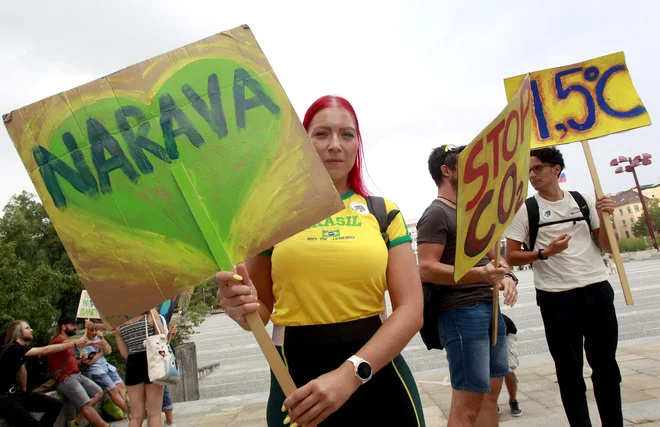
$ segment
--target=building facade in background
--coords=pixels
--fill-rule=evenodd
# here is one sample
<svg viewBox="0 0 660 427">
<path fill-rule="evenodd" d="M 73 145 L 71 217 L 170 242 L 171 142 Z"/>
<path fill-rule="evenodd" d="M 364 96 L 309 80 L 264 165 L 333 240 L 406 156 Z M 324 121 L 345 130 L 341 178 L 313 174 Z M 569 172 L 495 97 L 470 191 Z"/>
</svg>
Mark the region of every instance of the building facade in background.
<svg viewBox="0 0 660 427">
<path fill-rule="evenodd" d="M 649 198 L 654 199 L 660 199 L 660 182 L 657 183 L 641 186 L 643 195 Z"/>
<path fill-rule="evenodd" d="M 622 240 L 634 237 L 632 229 L 637 220 L 646 221 L 644 216 L 643 207 L 640 201 L 638 192 L 635 186 L 632 189 L 620 192 L 611 196 L 615 203 L 615 209 L 612 218 L 616 238 Z M 660 199 L 660 183 L 656 183 L 650 185 L 642 186 L 642 192 L 646 203 L 653 199 Z"/>
</svg>

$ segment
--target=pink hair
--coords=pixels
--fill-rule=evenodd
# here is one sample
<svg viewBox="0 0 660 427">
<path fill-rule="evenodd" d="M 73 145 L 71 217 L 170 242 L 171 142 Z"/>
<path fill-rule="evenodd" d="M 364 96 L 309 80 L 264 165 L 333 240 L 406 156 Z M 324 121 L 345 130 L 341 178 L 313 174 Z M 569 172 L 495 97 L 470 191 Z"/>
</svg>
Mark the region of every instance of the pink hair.
<svg viewBox="0 0 660 427">
<path fill-rule="evenodd" d="M 311 123 L 317 113 L 327 108 L 337 107 L 346 110 L 351 116 L 355 124 L 358 143 L 356 158 L 355 163 L 348 175 L 348 186 L 361 196 L 368 197 L 369 193 L 362 176 L 362 171 L 364 159 L 363 146 L 359 127 L 359 123 L 353 106 L 344 98 L 337 96 L 327 95 L 318 99 L 308 108 L 303 121 L 304 128 L 308 131 Z"/>
</svg>

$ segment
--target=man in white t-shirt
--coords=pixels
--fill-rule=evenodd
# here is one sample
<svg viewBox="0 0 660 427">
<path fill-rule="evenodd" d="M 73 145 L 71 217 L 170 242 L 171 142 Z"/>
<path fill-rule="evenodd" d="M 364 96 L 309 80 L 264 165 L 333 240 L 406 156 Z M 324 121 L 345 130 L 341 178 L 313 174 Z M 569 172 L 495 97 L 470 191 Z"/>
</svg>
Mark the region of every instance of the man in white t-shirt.
<svg viewBox="0 0 660 427">
<path fill-rule="evenodd" d="M 602 424 L 609 426 L 623 426 L 620 384 L 621 378 L 616 356 L 618 337 L 618 324 L 613 302 L 614 295 L 598 246 L 608 253 L 612 251 L 605 232 L 600 230 L 601 212 L 614 212 L 614 202 L 609 196 L 603 196 L 595 200 L 591 195 L 582 193 L 576 197 L 559 187 L 558 177 L 565 166 L 562 154 L 554 146 L 531 150 L 529 179 L 537 193 L 533 196 L 538 206 L 538 226 L 535 242 L 531 243 L 527 203 L 521 207 L 505 233 L 507 261 L 511 265 L 524 265 L 532 263 L 537 298 L 544 324 L 547 343 L 555 363 L 557 377 L 564 408 L 571 426 L 591 426 L 586 397 L 586 387 L 583 377 L 583 350 L 592 369 L 594 393 Z M 583 217 L 577 198 L 581 195 L 590 211 L 587 219 Z M 523 242 L 529 250 L 522 250 Z"/>
</svg>

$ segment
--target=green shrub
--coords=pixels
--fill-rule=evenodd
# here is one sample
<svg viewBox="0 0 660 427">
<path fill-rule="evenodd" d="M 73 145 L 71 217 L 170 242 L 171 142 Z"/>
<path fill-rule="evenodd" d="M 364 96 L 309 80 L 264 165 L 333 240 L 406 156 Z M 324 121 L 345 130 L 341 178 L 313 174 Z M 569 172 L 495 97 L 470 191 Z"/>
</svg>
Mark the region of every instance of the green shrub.
<svg viewBox="0 0 660 427">
<path fill-rule="evenodd" d="M 643 238 L 631 238 L 629 239 L 619 240 L 618 243 L 620 252 L 631 252 L 642 251 L 650 248 L 652 245 L 649 238 L 646 242 Z"/>
</svg>

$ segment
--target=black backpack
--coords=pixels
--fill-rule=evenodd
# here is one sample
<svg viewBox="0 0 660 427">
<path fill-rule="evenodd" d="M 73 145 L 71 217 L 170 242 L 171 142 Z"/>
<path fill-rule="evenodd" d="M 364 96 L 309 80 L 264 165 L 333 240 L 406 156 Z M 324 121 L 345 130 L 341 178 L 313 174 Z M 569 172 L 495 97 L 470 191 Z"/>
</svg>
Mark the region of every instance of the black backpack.
<svg viewBox="0 0 660 427">
<path fill-rule="evenodd" d="M 369 212 L 377 219 L 380 229 L 381 234 L 388 249 L 390 248 L 390 238 L 387 230 L 393 219 L 401 212 L 398 210 L 393 210 L 388 213 L 386 209 L 384 198 L 377 196 L 365 196 Z"/>
<path fill-rule="evenodd" d="M 425 283 L 422 286 L 424 298 L 424 324 L 419 332 L 423 341 L 429 350 L 436 348 L 443 349 L 439 339 L 437 314 L 440 289 L 435 284 Z M 381 234 L 388 248 L 390 247 L 390 240 L 387 229 L 393 220 L 400 212 L 399 210 L 392 210 L 388 214 L 383 197 L 369 196 L 364 199 L 366 199 L 368 208 L 370 213 L 375 216 L 379 224 Z"/>
<path fill-rule="evenodd" d="M 585 221 L 591 233 L 590 212 L 589 207 L 581 194 L 576 191 L 568 191 L 578 205 L 581 213 L 581 217 L 567 219 L 540 224 L 540 218 L 538 202 L 534 196 L 530 197 L 525 200 L 529 224 L 529 230 L 530 246 L 523 242 L 523 249 L 526 251 L 533 251 L 539 228 L 556 224 L 567 222 L 572 222 L 575 224 L 580 221 Z"/>
<path fill-rule="evenodd" d="M 428 350 L 436 349 L 443 350 L 444 348 L 440 341 L 438 323 L 438 314 L 440 311 L 440 306 L 445 290 L 434 283 L 424 282 L 422 286 L 424 302 L 423 325 L 419 332 L 422 339 Z"/>
<path fill-rule="evenodd" d="M 440 343 L 438 327 L 438 317 L 439 307 L 444 291 L 434 284 L 430 283 L 422 283 L 423 296 L 424 300 L 424 322 L 422 327 L 419 332 L 422 339 L 428 350 L 445 348 Z M 398 210 L 394 210 L 386 215 L 386 208 L 382 197 L 366 197 L 369 210 L 378 219 L 383 237 L 389 250 L 389 237 L 386 231 L 390 223 L 399 212 Z"/>
</svg>

